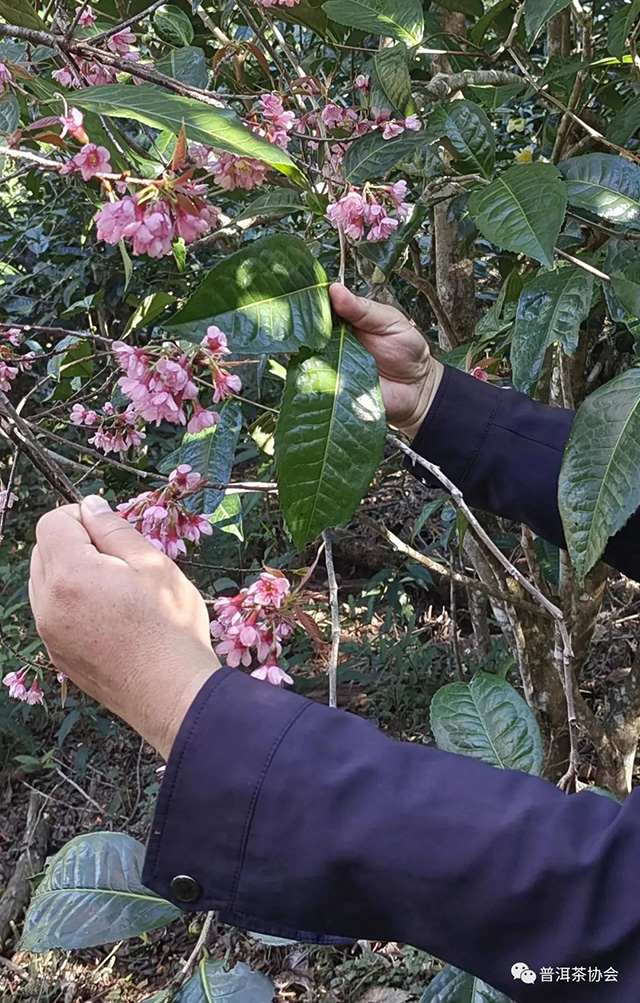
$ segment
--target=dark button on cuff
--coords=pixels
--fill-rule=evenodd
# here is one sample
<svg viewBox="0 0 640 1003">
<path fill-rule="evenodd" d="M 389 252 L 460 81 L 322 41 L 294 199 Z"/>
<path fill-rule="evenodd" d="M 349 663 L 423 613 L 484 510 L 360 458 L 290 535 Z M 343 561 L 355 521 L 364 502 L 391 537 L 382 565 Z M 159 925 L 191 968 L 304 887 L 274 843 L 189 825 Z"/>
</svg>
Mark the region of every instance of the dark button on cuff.
<svg viewBox="0 0 640 1003">
<path fill-rule="evenodd" d="M 202 896 L 202 888 L 198 881 L 189 875 L 178 875 L 171 880 L 170 888 L 172 895 L 178 902 L 185 903 L 194 903 Z"/>
</svg>

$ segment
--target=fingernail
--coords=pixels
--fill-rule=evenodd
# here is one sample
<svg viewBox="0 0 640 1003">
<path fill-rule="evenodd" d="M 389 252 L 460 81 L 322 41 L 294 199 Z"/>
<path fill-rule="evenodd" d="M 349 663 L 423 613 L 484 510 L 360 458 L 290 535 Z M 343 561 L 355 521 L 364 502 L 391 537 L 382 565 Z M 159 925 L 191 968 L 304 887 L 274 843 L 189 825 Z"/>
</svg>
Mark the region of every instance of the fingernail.
<svg viewBox="0 0 640 1003">
<path fill-rule="evenodd" d="M 83 499 L 82 505 L 90 514 L 95 515 L 103 514 L 112 511 L 107 501 L 102 497 L 98 495 L 90 495 Z"/>
</svg>

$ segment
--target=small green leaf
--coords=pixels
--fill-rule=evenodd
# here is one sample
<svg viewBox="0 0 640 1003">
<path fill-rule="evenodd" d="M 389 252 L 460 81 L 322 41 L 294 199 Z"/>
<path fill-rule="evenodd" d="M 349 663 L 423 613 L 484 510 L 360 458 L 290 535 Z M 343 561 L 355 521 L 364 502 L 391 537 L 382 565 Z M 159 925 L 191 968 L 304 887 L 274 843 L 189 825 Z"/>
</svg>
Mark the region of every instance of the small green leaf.
<svg viewBox="0 0 640 1003">
<path fill-rule="evenodd" d="M 549 267 L 553 265 L 553 250 L 564 218 L 566 207 L 566 188 L 557 169 L 551 164 L 533 163 L 510 168 L 487 186 L 475 190 L 469 198 L 469 213 L 483 235 L 499 247 L 518 253 L 527 254 Z"/>
<path fill-rule="evenodd" d="M 485 112 L 476 103 L 466 100 L 458 100 L 441 105 L 435 109 L 430 118 L 427 133 L 431 139 L 448 139 L 454 152 L 457 170 L 464 174 L 474 173 L 480 174 L 487 179 L 491 179 L 495 158 L 495 141 L 493 128 Z"/>
<path fill-rule="evenodd" d="M 367 489 L 383 454 L 386 424 L 376 367 L 372 357 L 343 326 L 337 331 L 323 352 L 313 355 L 304 353 L 293 360 L 290 365 L 277 428 L 275 453 L 280 501 L 284 516 L 295 545 L 299 548 L 312 541 L 325 529 L 348 523 Z"/>
<path fill-rule="evenodd" d="M 621 9 L 609 18 L 607 29 L 607 47 L 609 52 L 619 60 L 623 59 L 625 47 L 635 21 L 640 13 L 640 0 L 632 0 L 631 4 L 626 2 Z"/>
<path fill-rule="evenodd" d="M 498 16 L 512 5 L 513 0 L 499 0 L 489 6 L 483 14 L 470 29 L 469 36 L 472 42 L 480 47 L 489 29 Z"/>
<path fill-rule="evenodd" d="M 153 28 L 160 39 L 174 46 L 190 46 L 194 38 L 194 29 L 190 19 L 186 13 L 177 6 L 165 4 L 153 13 Z"/>
<path fill-rule="evenodd" d="M 380 112 L 388 112 L 394 117 L 403 119 L 413 111 L 410 74 L 407 46 L 401 42 L 394 46 L 379 50 L 372 59 L 370 76 L 371 80 L 370 99 L 370 106 Z"/>
<path fill-rule="evenodd" d="M 125 338 L 131 333 L 146 325 L 151 324 L 165 310 L 167 306 L 175 301 L 175 297 L 172 293 L 163 291 L 158 291 L 148 295 L 139 303 L 134 312 L 129 319 L 123 333 L 123 338 Z"/>
<path fill-rule="evenodd" d="M 272 984 L 262 973 L 253 971 L 243 963 L 238 963 L 231 971 L 226 971 L 222 962 L 216 961 L 201 961 L 196 972 L 184 985 L 174 999 L 174 1003 L 271 1003 L 276 992 Z"/>
<path fill-rule="evenodd" d="M 468 974 L 448 964 L 430 984 L 421 998 L 419 1003 L 511 1003 L 505 995 L 489 986 L 474 976 Z"/>
<path fill-rule="evenodd" d="M 198 47 L 187 46 L 172 50 L 159 59 L 155 64 L 158 71 L 183 83 L 203 89 L 207 86 L 209 78 L 204 51 Z"/>
<path fill-rule="evenodd" d="M 31 952 L 42 952 L 57 948 L 67 950 L 88 948 L 134 937 L 170 923 L 180 915 L 180 910 L 141 885 L 141 875 L 145 852 L 144 846 L 124 833 L 96 832 L 75 837 L 47 862 L 44 878 L 38 887 L 27 912 L 20 949 Z"/>
<path fill-rule="evenodd" d="M 595 153 L 572 158 L 559 164 L 559 168 L 566 179 L 568 200 L 572 206 L 583 208 L 612 222 L 625 225 L 635 230 L 640 229 L 640 166 L 613 154 Z"/>
<path fill-rule="evenodd" d="M 562 11 L 570 4 L 571 0 L 524 0 L 524 17 L 527 39 L 531 46 L 543 26 L 556 14 Z"/>
<path fill-rule="evenodd" d="M 291 189 L 284 189 L 265 193 L 256 198 L 233 218 L 235 223 L 247 219 L 263 219 L 282 218 L 306 208 L 299 195 Z"/>
<path fill-rule="evenodd" d="M 581 269 L 571 266 L 560 266 L 552 271 L 540 270 L 521 292 L 518 304 L 511 348 L 511 362 L 513 373 L 513 384 L 517 390 L 528 392 L 537 384 L 547 348 L 558 342 L 569 356 L 577 350 L 580 325 L 589 315 L 593 289 L 593 278 Z"/>
<path fill-rule="evenodd" d="M 615 143 L 620 146 L 625 146 L 640 128 L 640 103 L 635 96 L 625 104 L 609 123 L 606 132 L 606 138 L 611 142 Z"/>
<path fill-rule="evenodd" d="M 480 671 L 476 673 L 470 683 L 451 683 L 439 689 L 432 700 L 430 714 L 431 727 L 438 748 L 469 756 L 503 769 L 515 769 L 539 776 L 543 765 L 542 741 L 534 714 L 520 695 L 511 685 L 494 675 Z"/>
<path fill-rule="evenodd" d="M 380 131 L 370 133 L 351 143 L 343 160 L 343 173 L 346 181 L 353 185 L 359 186 L 370 180 L 381 179 L 402 161 L 413 156 L 416 151 L 430 145 L 425 130 L 415 132 L 407 131 L 394 138 L 385 141 Z"/>
<path fill-rule="evenodd" d="M 615 378 L 589 396 L 578 410 L 565 451 L 559 484 L 559 503 L 568 549 L 578 576 L 583 579 L 602 556 L 609 539 L 623 528 L 637 508 L 640 493 L 640 369 L 631 369 Z"/>
<path fill-rule="evenodd" d="M 118 118 L 133 119 L 158 129 L 171 131 L 176 136 L 184 124 L 188 140 L 222 151 L 262 160 L 304 186 L 304 178 L 287 153 L 275 145 L 257 136 L 245 127 L 236 113 L 228 109 L 220 109 L 193 99 L 165 91 L 151 84 L 130 85 L 122 84 L 111 84 L 83 89 L 74 94 L 74 104 L 83 109 L 94 110 L 100 114 Z"/>
<path fill-rule="evenodd" d="M 611 273 L 611 286 L 619 303 L 629 316 L 640 319 L 640 260 L 631 260 Z"/>
<path fill-rule="evenodd" d="M 238 494 L 230 494 L 223 499 L 210 517 L 209 521 L 218 530 L 237 537 L 242 542 L 244 539 L 243 518 L 241 498 Z"/>
<path fill-rule="evenodd" d="M 209 325 L 217 325 L 229 336 L 230 346 L 234 352 L 242 354 L 296 351 L 302 347 L 321 348 L 331 337 L 332 326 L 331 309 L 328 294 L 329 279 L 321 265 L 310 252 L 303 241 L 293 236 L 277 235 L 265 238 L 226 258 L 209 273 L 184 306 L 165 326 L 174 333 L 193 342 L 200 341 Z"/>
<path fill-rule="evenodd" d="M 424 18 L 421 0 L 394 0 L 393 5 L 386 0 L 327 0 L 323 4 L 323 9 L 329 17 L 339 23 L 371 33 L 393 38 L 410 46 L 417 45 L 422 41 L 424 30 Z"/>
<path fill-rule="evenodd" d="M 12 134 L 18 128 L 20 121 L 20 108 L 16 97 L 11 91 L 0 95 L 0 134 Z"/>
<path fill-rule="evenodd" d="M 43 31 L 47 30 L 47 26 L 40 18 L 32 4 L 27 0 L 0 0 L 0 17 L 11 25 Z"/>
</svg>

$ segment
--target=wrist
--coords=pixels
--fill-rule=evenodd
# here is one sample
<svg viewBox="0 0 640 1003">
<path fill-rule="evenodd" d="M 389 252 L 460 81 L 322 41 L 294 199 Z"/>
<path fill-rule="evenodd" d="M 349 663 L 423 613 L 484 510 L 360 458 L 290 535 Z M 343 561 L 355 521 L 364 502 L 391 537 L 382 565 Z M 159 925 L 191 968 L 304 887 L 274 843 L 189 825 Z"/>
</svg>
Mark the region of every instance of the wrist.
<svg viewBox="0 0 640 1003">
<path fill-rule="evenodd" d="M 444 374 L 444 365 L 436 359 L 431 359 L 430 364 L 422 382 L 417 403 L 413 413 L 399 428 L 408 439 L 413 440 L 417 434 L 427 415 L 435 399 Z"/>
</svg>

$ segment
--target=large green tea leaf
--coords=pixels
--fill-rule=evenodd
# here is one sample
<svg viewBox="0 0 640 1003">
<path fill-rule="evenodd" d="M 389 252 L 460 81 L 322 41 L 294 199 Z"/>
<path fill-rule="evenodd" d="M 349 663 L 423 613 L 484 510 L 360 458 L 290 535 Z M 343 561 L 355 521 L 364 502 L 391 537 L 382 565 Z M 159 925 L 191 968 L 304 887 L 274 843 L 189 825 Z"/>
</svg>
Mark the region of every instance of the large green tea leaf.
<svg viewBox="0 0 640 1003">
<path fill-rule="evenodd" d="M 511 361 L 515 388 L 528 393 L 537 383 L 548 347 L 556 342 L 570 355 L 576 351 L 580 326 L 589 314 L 593 290 L 593 278 L 581 269 L 571 266 L 561 266 L 551 271 L 540 270 L 520 293 L 511 347 Z"/>
<path fill-rule="evenodd" d="M 481 233 L 499 247 L 530 256 L 551 268 L 553 261 L 553 251 L 566 211 L 566 188 L 557 169 L 551 164 L 534 163 L 511 167 L 487 186 L 474 191 L 469 200 L 469 212 Z"/>
<path fill-rule="evenodd" d="M 204 50 L 198 47 L 186 46 L 174 49 L 167 53 L 156 62 L 156 70 L 179 81 L 202 89 L 206 88 L 209 78 Z"/>
<path fill-rule="evenodd" d="M 477 671 L 470 683 L 459 682 L 446 685 L 438 690 L 431 703 L 430 718 L 432 731 L 438 747 L 446 751 L 467 755 L 503 769 L 516 769 L 532 774 L 540 774 L 543 764 L 542 742 L 538 726 L 533 713 L 519 693 L 509 684 L 497 676 Z"/>
<path fill-rule="evenodd" d="M 246 129 L 237 115 L 231 110 L 217 108 L 194 99 L 165 91 L 151 84 L 131 85 L 112 84 L 82 89 L 74 95 L 74 104 L 83 109 L 93 110 L 101 114 L 118 118 L 133 119 L 156 128 L 170 131 L 177 136 L 183 124 L 189 141 L 212 147 L 217 150 L 264 161 L 281 172 L 304 184 L 302 175 L 287 153 Z"/>
<path fill-rule="evenodd" d="M 46 25 L 42 20 L 29 0 L 0 0 L 0 17 L 8 23 L 25 28 L 30 28 L 43 31 L 47 29 Z"/>
<path fill-rule="evenodd" d="M 209 325 L 216 325 L 228 335 L 230 346 L 235 353 L 246 354 L 273 352 L 294 352 L 305 346 L 314 349 L 322 348 L 331 337 L 332 321 L 328 292 L 329 280 L 322 266 L 311 254 L 302 240 L 293 236 L 275 235 L 258 241 L 224 260 L 211 270 L 198 288 L 166 326 L 171 332 L 194 342 L 200 341 Z"/>
<path fill-rule="evenodd" d="M 376 366 L 372 357 L 343 326 L 334 335 L 323 353 L 299 356 L 290 365 L 276 432 L 275 451 L 280 502 L 292 538 L 298 548 L 315 539 L 325 529 L 347 523 L 364 495 L 383 454 L 385 435 L 385 419 Z"/>
<path fill-rule="evenodd" d="M 457 169 L 463 174 L 478 173 L 487 179 L 491 179 L 495 158 L 495 141 L 493 129 L 485 112 L 476 103 L 466 100 L 458 100 L 436 107 L 429 120 L 428 135 L 433 138 L 440 139 L 447 138 L 454 152 Z"/>
<path fill-rule="evenodd" d="M 640 369 L 632 369 L 618 376 L 589 396 L 578 410 L 566 448 L 559 483 L 559 503 L 568 549 L 578 575 L 582 578 L 590 571 L 602 555 L 610 538 L 622 529 L 639 505 L 640 497 Z"/>
<path fill-rule="evenodd" d="M 640 166 L 613 154 L 593 153 L 563 161 L 559 166 L 567 182 L 568 201 L 572 206 L 583 208 L 612 222 L 625 225 L 633 229 L 640 229 Z"/>
<path fill-rule="evenodd" d="M 413 110 L 410 73 L 409 72 L 408 50 L 403 42 L 395 46 L 379 50 L 372 59 L 370 77 L 371 81 L 370 100 L 371 107 L 381 112 L 388 111 L 393 117 L 404 118 Z"/>
<path fill-rule="evenodd" d="M 640 13 L 640 0 L 632 0 L 631 4 L 627 3 L 608 20 L 607 29 L 607 48 L 612 55 L 622 60 L 627 40 L 636 19 Z"/>
<path fill-rule="evenodd" d="M 534 41 L 542 27 L 556 14 L 563 10 L 570 4 L 571 0 L 525 0 L 524 5 L 524 17 L 527 39 L 530 44 Z"/>
<path fill-rule="evenodd" d="M 238 963 L 231 971 L 226 971 L 223 964 L 218 961 L 202 961 L 195 973 L 181 989 L 175 998 L 174 1003 L 272 1003 L 275 991 L 272 983 L 261 973 L 253 971 L 244 963 Z"/>
<path fill-rule="evenodd" d="M 180 915 L 180 910 L 144 887 L 141 878 L 145 849 L 143 845 L 124 833 L 96 832 L 74 838 L 47 862 L 44 878 L 38 887 L 27 912 L 20 949 L 33 952 L 41 952 L 57 948 L 68 950 L 97 946 L 137 936 L 170 923 Z"/>
<path fill-rule="evenodd" d="M 187 14 L 177 6 L 170 4 L 165 4 L 153 13 L 153 27 L 159 38 L 173 46 L 190 46 L 194 38 L 194 30 L 191 20 Z"/>
<path fill-rule="evenodd" d="M 424 31 L 424 18 L 421 0 L 394 0 L 393 4 L 385 0 L 326 0 L 322 7 L 330 18 L 339 23 L 371 33 L 393 38 L 412 46 L 421 43 Z"/>
<path fill-rule="evenodd" d="M 419 1003 L 510 1003 L 509 999 L 502 993 L 476 978 L 448 964 L 430 984 L 421 998 Z"/>
<path fill-rule="evenodd" d="M 380 131 L 370 133 L 350 144 L 343 161 L 343 173 L 346 180 L 353 185 L 360 186 L 369 180 L 381 179 L 402 161 L 413 156 L 417 150 L 429 146 L 429 139 L 425 131 L 416 132 L 406 131 L 398 136 L 385 141 Z"/>
</svg>

